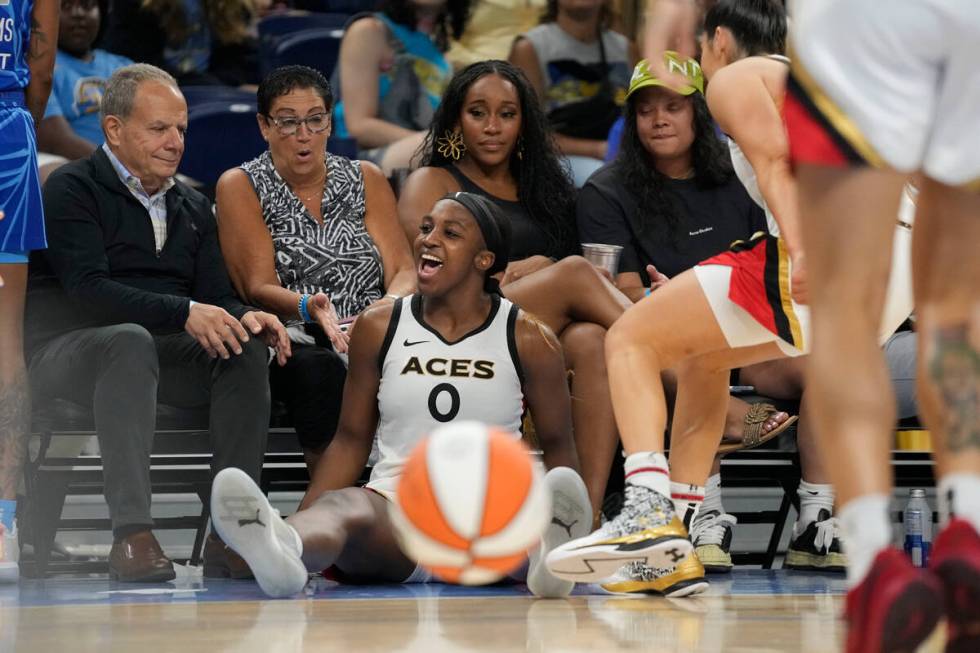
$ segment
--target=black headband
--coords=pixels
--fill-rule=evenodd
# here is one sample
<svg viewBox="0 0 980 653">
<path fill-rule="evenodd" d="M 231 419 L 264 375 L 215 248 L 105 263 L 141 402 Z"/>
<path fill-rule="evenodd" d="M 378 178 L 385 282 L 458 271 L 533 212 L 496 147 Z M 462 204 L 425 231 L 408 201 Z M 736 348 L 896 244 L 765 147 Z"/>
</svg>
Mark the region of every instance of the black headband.
<svg viewBox="0 0 980 653">
<path fill-rule="evenodd" d="M 482 196 L 473 193 L 463 192 L 456 192 L 448 194 L 442 198 L 455 201 L 462 205 L 472 215 L 480 230 L 486 245 L 486 249 L 494 254 L 495 258 L 491 268 L 486 271 L 487 278 L 506 269 L 510 252 L 511 226 L 508 218 L 496 204 Z"/>
</svg>

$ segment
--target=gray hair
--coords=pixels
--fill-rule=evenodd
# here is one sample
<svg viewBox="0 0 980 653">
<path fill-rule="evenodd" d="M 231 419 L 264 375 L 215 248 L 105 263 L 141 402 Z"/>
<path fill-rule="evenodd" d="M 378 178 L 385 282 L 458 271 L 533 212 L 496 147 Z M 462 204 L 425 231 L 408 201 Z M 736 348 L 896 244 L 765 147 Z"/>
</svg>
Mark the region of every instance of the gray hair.
<svg viewBox="0 0 980 653">
<path fill-rule="evenodd" d="M 100 120 L 104 121 L 106 117 L 111 115 L 126 119 L 132 112 L 136 93 L 140 84 L 146 82 L 155 82 L 173 87 L 174 89 L 179 90 L 177 82 L 174 77 L 165 71 L 153 65 L 142 63 L 135 63 L 115 70 L 107 81 L 103 94 L 100 112 Z"/>
</svg>

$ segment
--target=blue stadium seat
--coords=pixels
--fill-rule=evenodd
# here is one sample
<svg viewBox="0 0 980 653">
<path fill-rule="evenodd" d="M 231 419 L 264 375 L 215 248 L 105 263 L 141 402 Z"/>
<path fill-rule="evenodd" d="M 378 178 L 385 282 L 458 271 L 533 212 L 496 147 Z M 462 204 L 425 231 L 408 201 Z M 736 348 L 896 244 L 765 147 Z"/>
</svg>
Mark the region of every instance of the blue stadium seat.
<svg viewBox="0 0 980 653">
<path fill-rule="evenodd" d="M 294 0 L 293 6 L 297 9 L 305 10 L 315 12 L 337 12 L 351 15 L 362 12 L 367 12 L 376 10 L 378 5 L 378 0 Z"/>
<path fill-rule="evenodd" d="M 213 186 L 224 171 L 237 166 L 256 157 L 266 149 L 266 142 L 262 139 L 256 118 L 257 108 L 255 100 L 246 102 L 224 103 L 212 103 L 195 106 L 189 110 L 185 152 L 178 171 L 208 186 Z"/>
<path fill-rule="evenodd" d="M 187 103 L 189 110 L 195 107 L 206 104 L 220 104 L 251 103 L 255 101 L 255 93 L 230 86 L 214 85 L 196 85 L 194 86 L 184 86 L 180 89 Z"/>
<path fill-rule="evenodd" d="M 605 161 L 608 162 L 616 158 L 621 145 L 625 122 L 625 118 L 621 116 L 613 124 L 608 132 L 607 141 L 607 151 Z"/>
<path fill-rule="evenodd" d="M 277 43 L 268 63 L 270 70 L 286 65 L 304 65 L 318 70 L 329 80 L 338 60 L 340 43 L 343 35 L 342 29 L 319 28 L 305 30 L 287 36 Z"/>
<path fill-rule="evenodd" d="M 351 138 L 336 137 L 332 137 L 328 139 L 327 150 L 332 154 L 346 157 L 353 160 L 358 158 L 358 149 L 356 140 Z"/>
<path fill-rule="evenodd" d="M 330 30 L 340 37 L 349 18 L 348 14 L 326 13 L 290 12 L 286 13 L 270 15 L 260 20 L 257 26 L 259 41 L 259 54 L 260 72 L 263 76 L 276 67 L 283 64 L 276 62 L 276 51 L 282 41 L 296 34 L 310 30 Z"/>
<path fill-rule="evenodd" d="M 257 24 L 258 38 L 273 37 L 280 38 L 299 31 L 318 28 L 324 28 L 343 29 L 350 16 L 344 13 L 286 12 L 278 14 L 273 14 L 263 17 Z"/>
</svg>

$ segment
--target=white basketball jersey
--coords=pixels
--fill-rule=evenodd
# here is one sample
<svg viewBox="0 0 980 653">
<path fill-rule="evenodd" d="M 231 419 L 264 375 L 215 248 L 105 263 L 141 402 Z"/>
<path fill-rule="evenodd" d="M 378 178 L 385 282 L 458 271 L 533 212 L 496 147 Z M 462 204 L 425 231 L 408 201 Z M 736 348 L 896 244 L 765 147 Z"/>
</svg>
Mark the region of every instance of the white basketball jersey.
<svg viewBox="0 0 980 653">
<path fill-rule="evenodd" d="M 756 204 L 765 211 L 769 233 L 779 238 L 780 234 L 779 226 L 767 204 L 759 187 L 755 172 L 742 150 L 732 138 L 728 136 L 728 145 L 733 169 L 737 177 Z M 789 65 L 790 61 L 786 56 L 773 54 L 762 56 Z"/>
<path fill-rule="evenodd" d="M 515 326 L 519 308 L 507 300 L 493 294 L 490 313 L 482 325 L 451 344 L 423 320 L 421 295 L 414 295 L 396 301 L 379 359 L 381 376 L 378 396 L 379 420 L 376 438 L 379 456 L 367 486 L 385 493 L 394 492 L 404 463 L 420 440 L 438 426 L 457 420 L 473 420 L 519 433 L 523 410 L 522 373 L 515 340 Z"/>
</svg>

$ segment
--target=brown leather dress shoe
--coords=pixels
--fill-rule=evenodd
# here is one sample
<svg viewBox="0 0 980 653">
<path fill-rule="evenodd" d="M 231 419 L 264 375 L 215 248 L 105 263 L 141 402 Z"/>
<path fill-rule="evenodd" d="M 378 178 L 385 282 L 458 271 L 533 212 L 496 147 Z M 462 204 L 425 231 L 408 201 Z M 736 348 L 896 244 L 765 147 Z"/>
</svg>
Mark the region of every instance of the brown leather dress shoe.
<svg viewBox="0 0 980 653">
<path fill-rule="evenodd" d="M 253 579 L 254 575 L 245 560 L 228 546 L 216 534 L 212 533 L 207 537 L 203 554 L 203 577 L 212 578 Z"/>
<path fill-rule="evenodd" d="M 157 540 L 150 530 L 145 530 L 132 534 L 114 543 L 109 555 L 109 571 L 110 579 L 125 582 L 162 582 L 173 580 L 176 576 L 173 564 L 164 554 Z"/>
</svg>

